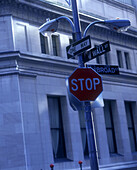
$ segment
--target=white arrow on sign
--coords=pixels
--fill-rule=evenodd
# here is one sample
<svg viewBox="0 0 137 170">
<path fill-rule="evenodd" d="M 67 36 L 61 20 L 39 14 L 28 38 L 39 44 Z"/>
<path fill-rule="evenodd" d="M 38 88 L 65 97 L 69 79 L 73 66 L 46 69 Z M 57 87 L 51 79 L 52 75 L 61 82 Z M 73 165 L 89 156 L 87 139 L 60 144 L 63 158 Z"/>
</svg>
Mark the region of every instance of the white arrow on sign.
<svg viewBox="0 0 137 170">
<path fill-rule="evenodd" d="M 88 36 L 74 43 L 67 47 L 67 52 L 68 58 L 70 58 L 76 55 L 81 53 L 90 48 L 91 48 L 91 45 L 90 36 Z"/>
<path fill-rule="evenodd" d="M 73 55 L 76 51 L 76 46 L 72 47 L 74 46 L 71 46 L 67 53 L 68 53 L 68 54 L 73 56 Z"/>
</svg>

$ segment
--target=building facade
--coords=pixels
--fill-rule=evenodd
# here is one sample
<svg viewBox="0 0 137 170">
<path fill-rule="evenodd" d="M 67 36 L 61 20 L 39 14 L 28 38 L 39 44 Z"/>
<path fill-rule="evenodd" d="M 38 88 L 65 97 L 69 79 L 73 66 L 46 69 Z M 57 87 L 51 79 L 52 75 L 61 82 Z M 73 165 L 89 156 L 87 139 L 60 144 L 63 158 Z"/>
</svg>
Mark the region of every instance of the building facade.
<svg viewBox="0 0 137 170">
<path fill-rule="evenodd" d="M 66 85 L 66 78 L 78 67 L 78 63 L 77 59 L 67 59 L 66 50 L 66 46 L 72 43 L 72 31 L 70 26 L 66 20 L 59 21 L 59 27 L 57 32 L 52 34 L 48 32 L 44 36 L 39 33 L 38 27 L 46 22 L 47 18 L 53 19 L 64 15 L 72 19 L 72 13 L 71 8 L 65 0 L 0 0 L 0 71 L 0 121 L 0 170 L 46 170 L 50 169 L 50 164 L 54 164 L 54 170 L 79 170 L 78 160 L 83 162 L 83 169 L 90 170 L 89 156 L 84 115 L 83 111 L 75 111 L 71 108 L 68 97 Z M 101 25 L 97 25 L 91 28 L 88 33 L 91 37 L 91 43 L 93 47 L 106 41 L 110 42 L 111 51 L 89 62 L 88 64 L 101 65 L 114 65 L 119 66 L 120 75 L 102 75 L 103 83 L 103 91 L 102 95 L 104 103 L 104 107 L 94 108 L 93 113 L 94 126 L 96 137 L 97 152 L 100 170 L 120 170 L 137 170 L 137 14 L 137 5 L 136 0 L 79 0 L 78 3 L 82 34 L 89 23 L 98 20 L 105 20 L 119 18 L 131 20 L 131 26 L 126 33 L 116 33 Z"/>
</svg>

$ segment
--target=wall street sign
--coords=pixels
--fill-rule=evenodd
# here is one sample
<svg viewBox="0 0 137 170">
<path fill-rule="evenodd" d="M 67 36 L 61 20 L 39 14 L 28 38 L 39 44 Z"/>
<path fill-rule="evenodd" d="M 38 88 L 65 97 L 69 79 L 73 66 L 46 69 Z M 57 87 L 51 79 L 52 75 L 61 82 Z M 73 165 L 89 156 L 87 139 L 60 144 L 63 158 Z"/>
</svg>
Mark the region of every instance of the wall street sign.
<svg viewBox="0 0 137 170">
<path fill-rule="evenodd" d="M 109 41 L 108 41 L 104 43 L 99 45 L 98 46 L 94 48 L 89 50 L 90 51 L 87 51 L 86 55 L 84 55 L 83 59 L 84 63 L 89 61 L 105 53 L 110 51 L 110 48 Z"/>
</svg>

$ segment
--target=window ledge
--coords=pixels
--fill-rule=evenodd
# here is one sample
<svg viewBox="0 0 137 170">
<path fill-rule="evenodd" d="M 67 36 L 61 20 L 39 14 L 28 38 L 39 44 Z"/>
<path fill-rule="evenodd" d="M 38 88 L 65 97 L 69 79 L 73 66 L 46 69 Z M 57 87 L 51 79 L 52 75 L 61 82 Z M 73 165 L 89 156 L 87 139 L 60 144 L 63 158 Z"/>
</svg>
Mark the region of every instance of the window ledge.
<svg viewBox="0 0 137 170">
<path fill-rule="evenodd" d="M 68 162 L 72 162 L 73 160 L 66 158 L 58 158 L 54 160 L 55 163 Z"/>
<path fill-rule="evenodd" d="M 117 153 L 112 153 L 114 154 L 110 154 L 110 157 L 123 157 L 125 155 Z"/>
</svg>

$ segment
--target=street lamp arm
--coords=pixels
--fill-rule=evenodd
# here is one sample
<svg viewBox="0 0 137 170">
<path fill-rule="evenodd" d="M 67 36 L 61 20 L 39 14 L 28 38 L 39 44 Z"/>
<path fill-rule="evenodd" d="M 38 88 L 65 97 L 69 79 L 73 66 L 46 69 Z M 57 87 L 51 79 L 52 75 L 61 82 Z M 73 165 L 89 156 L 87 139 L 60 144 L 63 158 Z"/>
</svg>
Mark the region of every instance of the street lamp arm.
<svg viewBox="0 0 137 170">
<path fill-rule="evenodd" d="M 65 16 L 60 16 L 62 17 L 59 17 L 56 19 L 57 21 L 61 19 L 65 19 L 70 23 L 72 30 L 73 34 L 75 30 L 74 28 L 74 24 L 71 19 Z"/>
<path fill-rule="evenodd" d="M 86 27 L 86 28 L 83 34 L 83 37 L 86 37 L 87 32 L 89 29 L 91 27 L 96 24 L 104 24 L 102 23 L 106 24 L 105 23 L 104 21 L 95 21 L 91 23 Z"/>
<path fill-rule="evenodd" d="M 96 24 L 103 24 L 110 29 L 117 32 L 127 31 L 127 29 L 131 24 L 129 20 L 125 20 L 117 19 L 115 20 L 109 20 L 99 21 L 95 21 L 89 24 L 86 28 L 84 32 L 83 37 L 86 37 L 87 32 L 91 26 L 95 25 Z"/>
<path fill-rule="evenodd" d="M 58 28 L 58 24 L 59 20 L 64 19 L 68 21 L 71 27 L 73 32 L 74 32 L 75 28 L 74 30 L 74 25 L 71 19 L 65 16 L 61 16 L 55 19 L 49 20 L 45 23 L 39 27 L 40 34 L 41 32 L 43 35 L 47 32 L 49 31 L 52 32 L 56 32 Z"/>
</svg>

